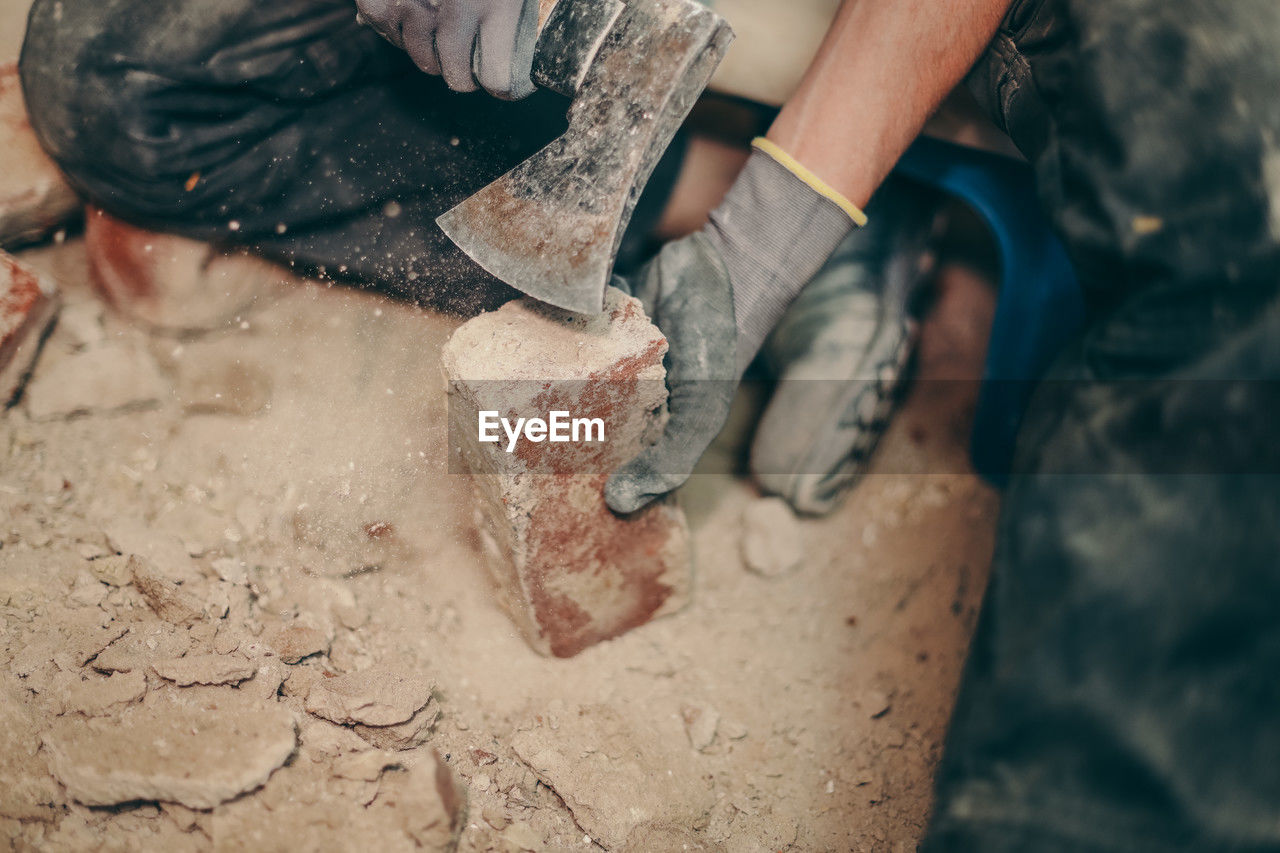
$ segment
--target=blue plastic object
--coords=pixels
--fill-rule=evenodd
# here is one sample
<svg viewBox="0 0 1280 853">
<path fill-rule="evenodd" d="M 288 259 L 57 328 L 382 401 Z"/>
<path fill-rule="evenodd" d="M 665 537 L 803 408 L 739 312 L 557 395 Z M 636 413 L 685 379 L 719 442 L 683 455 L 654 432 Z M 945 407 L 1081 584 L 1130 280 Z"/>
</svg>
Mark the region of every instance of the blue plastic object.
<svg viewBox="0 0 1280 853">
<path fill-rule="evenodd" d="M 965 202 L 988 224 L 997 245 L 1001 269 L 1001 283 L 969 451 L 976 470 L 989 481 L 1001 486 L 1007 478 L 1019 426 L 1035 384 L 1061 349 L 1080 331 L 1084 316 L 1083 295 L 1065 250 L 1038 204 L 1030 166 L 1007 157 L 922 137 L 913 144 L 897 165 L 898 173 L 951 194 Z"/>
</svg>

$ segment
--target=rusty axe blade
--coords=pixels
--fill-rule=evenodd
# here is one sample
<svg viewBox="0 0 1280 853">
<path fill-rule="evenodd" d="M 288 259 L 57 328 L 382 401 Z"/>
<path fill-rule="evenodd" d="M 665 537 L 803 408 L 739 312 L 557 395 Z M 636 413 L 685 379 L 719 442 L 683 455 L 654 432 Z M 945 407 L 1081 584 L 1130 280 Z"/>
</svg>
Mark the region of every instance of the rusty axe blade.
<svg viewBox="0 0 1280 853">
<path fill-rule="evenodd" d="M 583 27 L 579 10 L 598 5 L 591 0 L 559 0 L 539 39 L 534 81 L 550 89 L 577 91 L 569 110 L 567 131 L 532 157 L 437 219 L 442 230 L 485 270 L 524 293 L 558 307 L 581 313 L 600 313 L 621 238 L 645 183 L 680 125 L 707 84 L 733 37 L 725 20 L 696 0 L 629 0 L 602 40 L 598 38 L 599 16 L 592 27 Z"/>
</svg>

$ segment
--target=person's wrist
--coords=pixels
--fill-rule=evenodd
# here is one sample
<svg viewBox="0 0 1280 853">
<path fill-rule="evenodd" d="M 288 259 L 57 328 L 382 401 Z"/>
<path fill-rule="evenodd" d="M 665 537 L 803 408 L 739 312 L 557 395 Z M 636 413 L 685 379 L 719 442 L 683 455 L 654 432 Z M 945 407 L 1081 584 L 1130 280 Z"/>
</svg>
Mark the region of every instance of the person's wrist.
<svg viewBox="0 0 1280 853">
<path fill-rule="evenodd" d="M 758 137 L 752 141 L 752 148 L 768 156 L 820 196 L 828 200 L 846 214 L 855 226 L 860 227 L 867 225 L 867 216 L 863 210 L 791 155 L 777 143 L 766 137 Z"/>
<path fill-rule="evenodd" d="M 722 258 L 731 285 L 739 340 L 737 363 L 739 374 L 744 371 L 789 305 L 851 230 L 866 219 L 862 211 L 825 185 L 776 146 L 757 143 L 747 163 L 720 206 L 712 214 L 704 232 Z"/>
</svg>

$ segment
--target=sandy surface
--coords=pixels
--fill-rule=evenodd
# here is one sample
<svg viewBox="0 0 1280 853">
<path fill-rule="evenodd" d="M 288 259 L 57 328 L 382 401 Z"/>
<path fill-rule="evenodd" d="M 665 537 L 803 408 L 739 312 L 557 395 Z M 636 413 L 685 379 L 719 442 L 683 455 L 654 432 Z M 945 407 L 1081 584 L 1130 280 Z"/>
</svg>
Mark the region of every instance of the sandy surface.
<svg viewBox="0 0 1280 853">
<path fill-rule="evenodd" d="M 366 294 L 309 284 L 270 291 L 226 329 L 196 338 L 157 337 L 106 313 L 84 283 L 83 249 L 74 242 L 21 255 L 63 282 L 68 304 L 21 405 L 0 419 L 0 734 L 0 839 L 44 849 L 407 849 L 440 845 L 450 803 L 434 769 L 433 749 L 452 770 L 467 801 L 458 849 L 912 850 L 928 816 L 931 774 L 986 575 L 997 497 L 972 475 L 872 475 L 831 518 L 799 521 L 800 566 L 772 577 L 746 569 L 741 556 L 742 514 L 757 496 L 744 479 L 696 476 L 682 496 L 696 538 L 696 591 L 687 609 L 565 661 L 536 656 L 495 604 L 477 550 L 464 481 L 446 471 L 440 346 L 458 322 Z M 933 385 L 912 394 L 876 464 L 897 472 L 961 466 L 971 385 Z M 981 312 L 946 312 L 926 329 L 922 372 L 972 369 Z"/>
</svg>

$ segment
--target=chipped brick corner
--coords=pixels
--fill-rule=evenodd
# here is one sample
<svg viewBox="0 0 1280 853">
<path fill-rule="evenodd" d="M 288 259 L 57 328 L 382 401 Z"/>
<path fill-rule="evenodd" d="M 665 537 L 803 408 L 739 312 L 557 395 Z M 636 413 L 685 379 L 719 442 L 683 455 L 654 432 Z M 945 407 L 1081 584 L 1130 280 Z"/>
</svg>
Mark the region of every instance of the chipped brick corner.
<svg viewBox="0 0 1280 853">
<path fill-rule="evenodd" d="M 665 422 L 664 337 L 646 318 L 639 302 L 611 288 L 603 315 L 587 318 L 552 309 L 525 298 L 460 326 L 444 349 L 442 363 L 450 393 L 451 448 L 460 454 L 473 483 L 476 519 L 485 555 L 502 600 L 531 645 L 541 653 L 565 658 L 682 607 L 687 601 L 692 580 L 689 535 L 683 512 L 673 501 L 660 502 L 625 518 L 609 511 L 602 492 L 610 471 L 656 438 Z M 548 411 L 559 408 L 604 420 L 611 440 L 603 446 L 526 445 L 512 455 L 478 441 L 476 425 L 479 411 Z"/>
</svg>

